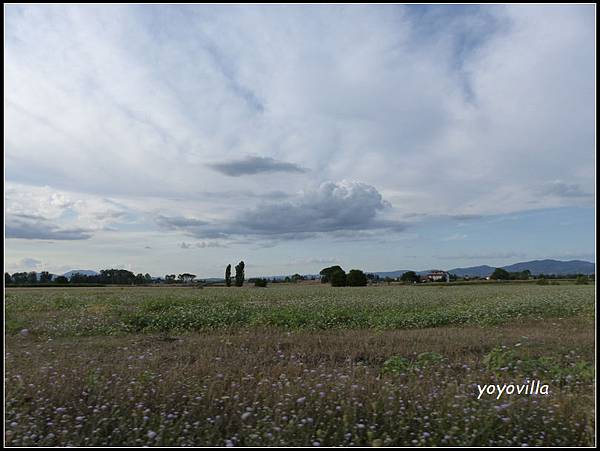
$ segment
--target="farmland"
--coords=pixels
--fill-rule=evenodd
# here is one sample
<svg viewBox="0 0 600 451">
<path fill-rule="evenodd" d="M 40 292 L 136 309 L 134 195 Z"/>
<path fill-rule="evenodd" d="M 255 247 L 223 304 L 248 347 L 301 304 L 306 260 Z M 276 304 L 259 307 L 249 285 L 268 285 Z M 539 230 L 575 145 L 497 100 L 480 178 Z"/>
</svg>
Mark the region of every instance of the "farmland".
<svg viewBox="0 0 600 451">
<path fill-rule="evenodd" d="M 6 444 L 14 446 L 39 445 L 300 445 L 317 446 L 340 445 L 594 445 L 594 285 L 497 284 L 466 286 L 385 286 L 358 288 L 282 284 L 265 288 L 187 288 L 127 287 L 8 289 L 5 296 L 6 374 Z M 477 384 L 521 383 L 539 379 L 551 388 L 548 396 L 477 397 Z"/>
</svg>

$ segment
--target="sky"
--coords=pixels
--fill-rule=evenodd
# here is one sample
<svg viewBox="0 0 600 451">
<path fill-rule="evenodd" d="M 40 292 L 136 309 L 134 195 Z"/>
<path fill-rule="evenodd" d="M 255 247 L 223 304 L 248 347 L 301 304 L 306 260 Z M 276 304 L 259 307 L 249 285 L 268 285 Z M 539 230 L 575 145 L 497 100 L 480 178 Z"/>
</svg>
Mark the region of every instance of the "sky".
<svg viewBox="0 0 600 451">
<path fill-rule="evenodd" d="M 440 269 L 488 264 L 497 266 L 538 258 L 595 260 L 595 5 L 428 6 L 418 5 L 243 6 L 173 5 L 6 5 L 4 57 L 5 270 L 65 272 L 74 269 L 122 268 L 157 276 L 188 271 L 201 277 L 220 277 L 226 265 L 245 260 L 247 277 L 313 272 L 334 264 L 371 271 Z"/>
</svg>

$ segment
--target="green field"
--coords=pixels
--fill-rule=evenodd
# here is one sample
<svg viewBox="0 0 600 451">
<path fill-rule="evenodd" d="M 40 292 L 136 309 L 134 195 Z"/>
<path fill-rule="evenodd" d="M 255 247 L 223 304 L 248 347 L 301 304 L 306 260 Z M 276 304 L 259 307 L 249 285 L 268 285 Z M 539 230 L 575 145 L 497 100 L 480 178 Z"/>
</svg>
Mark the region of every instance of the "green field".
<svg viewBox="0 0 600 451">
<path fill-rule="evenodd" d="M 385 286 L 358 288 L 282 284 L 265 288 L 192 288 L 126 287 L 7 289 L 5 297 L 6 374 L 6 444 L 14 446 L 41 445 L 355 445 L 594 445 L 594 355 L 595 287 L 591 285 L 494 284 L 466 286 Z M 550 387 L 549 396 L 506 395 L 498 399 L 487 395 L 477 400 L 477 384 L 518 384 L 537 378 Z"/>
</svg>

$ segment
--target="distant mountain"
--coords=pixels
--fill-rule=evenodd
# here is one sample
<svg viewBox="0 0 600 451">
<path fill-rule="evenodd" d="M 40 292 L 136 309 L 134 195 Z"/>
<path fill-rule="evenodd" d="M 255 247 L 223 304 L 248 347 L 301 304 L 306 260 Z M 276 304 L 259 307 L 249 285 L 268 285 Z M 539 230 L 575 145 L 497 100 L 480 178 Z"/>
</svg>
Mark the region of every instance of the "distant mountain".
<svg viewBox="0 0 600 451">
<path fill-rule="evenodd" d="M 563 261 L 547 259 L 522 262 L 500 267 L 510 272 L 519 272 L 529 270 L 533 275 L 544 274 L 554 274 L 558 275 L 571 274 L 595 274 L 595 264 L 590 262 L 578 260 Z M 458 268 L 449 269 L 447 271 L 460 277 L 468 276 L 475 277 L 486 277 L 492 274 L 496 267 L 487 265 L 481 265 L 472 267 Z M 400 277 L 409 270 L 395 270 L 397 271 L 377 272 L 372 273 L 378 275 L 382 278 L 388 277 L 395 278 Z M 420 275 L 428 274 L 431 271 L 414 271 Z"/>
<path fill-rule="evenodd" d="M 536 260 L 517 263 L 501 267 L 509 272 L 521 272 L 526 270 L 530 271 L 532 275 L 545 274 L 565 275 L 566 274 L 595 274 L 595 264 L 590 262 L 578 260 L 564 261 L 546 259 L 544 260 Z M 476 267 L 462 268 L 454 268 L 447 271 L 461 277 L 466 276 L 474 276 L 485 277 L 491 275 L 495 269 L 495 267 L 485 265 Z"/>
<path fill-rule="evenodd" d="M 456 268 L 448 270 L 449 273 L 457 275 L 459 277 L 469 276 L 474 277 L 486 277 L 492 274 L 496 268 L 486 265 L 481 265 L 479 266 L 463 268 Z"/>
<path fill-rule="evenodd" d="M 78 273 L 82 275 L 91 276 L 100 274 L 99 272 L 92 270 L 72 270 L 63 274 L 63 276 L 70 280 L 71 276 Z"/>
<path fill-rule="evenodd" d="M 528 269 L 533 275 L 542 274 L 591 274 L 595 273 L 595 264 L 590 262 L 580 260 L 562 261 L 548 259 L 544 260 L 535 260 L 527 262 L 517 263 L 503 267 L 508 271 L 513 272 L 523 271 Z"/>
</svg>

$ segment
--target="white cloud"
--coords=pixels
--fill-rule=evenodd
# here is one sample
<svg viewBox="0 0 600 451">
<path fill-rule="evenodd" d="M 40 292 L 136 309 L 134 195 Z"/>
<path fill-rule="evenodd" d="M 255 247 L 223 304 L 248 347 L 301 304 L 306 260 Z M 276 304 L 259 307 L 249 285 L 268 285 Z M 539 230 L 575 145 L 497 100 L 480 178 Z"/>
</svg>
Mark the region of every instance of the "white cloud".
<svg viewBox="0 0 600 451">
<path fill-rule="evenodd" d="M 105 233 L 121 234 L 123 242 L 141 242 L 140 234 L 154 232 L 158 221 L 171 246 L 185 234 L 226 245 L 232 240 L 262 243 L 267 235 L 286 239 L 328 234 L 371 237 L 386 229 L 390 238 L 406 222 L 428 217 L 479 216 L 572 205 L 590 206 L 595 195 L 595 10 L 593 5 L 468 7 L 372 5 L 214 7 L 201 5 L 140 5 L 82 6 L 8 5 L 6 9 L 5 70 L 5 147 L 6 179 L 15 187 L 6 190 L 6 217 L 18 236 L 89 236 L 88 243 Z M 361 181 L 360 185 L 326 185 L 339 180 Z"/>
</svg>

